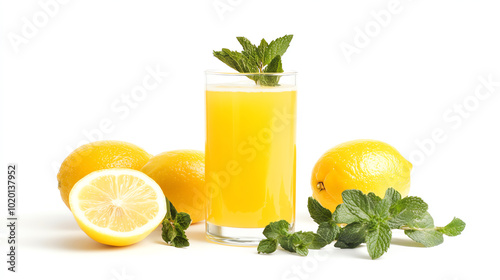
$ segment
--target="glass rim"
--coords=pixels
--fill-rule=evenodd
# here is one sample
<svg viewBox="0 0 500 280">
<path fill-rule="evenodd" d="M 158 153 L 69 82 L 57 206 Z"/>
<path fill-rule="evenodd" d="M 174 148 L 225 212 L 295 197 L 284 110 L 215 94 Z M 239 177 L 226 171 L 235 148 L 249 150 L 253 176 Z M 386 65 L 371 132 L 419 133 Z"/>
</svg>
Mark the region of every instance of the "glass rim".
<svg viewBox="0 0 500 280">
<path fill-rule="evenodd" d="M 245 76 L 252 75 L 273 76 L 292 76 L 297 75 L 297 71 L 290 71 L 278 73 L 279 72 L 260 73 L 262 72 L 254 73 L 246 73 L 234 72 L 215 70 L 206 70 L 205 73 L 207 75 L 229 76 Z"/>
</svg>

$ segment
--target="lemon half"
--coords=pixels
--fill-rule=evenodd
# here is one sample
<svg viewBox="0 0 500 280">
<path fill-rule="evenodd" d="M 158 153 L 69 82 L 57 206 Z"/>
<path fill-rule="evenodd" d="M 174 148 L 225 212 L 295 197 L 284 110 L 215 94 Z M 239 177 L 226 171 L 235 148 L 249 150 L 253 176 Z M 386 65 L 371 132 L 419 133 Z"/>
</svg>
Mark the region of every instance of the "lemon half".
<svg viewBox="0 0 500 280">
<path fill-rule="evenodd" d="M 107 245 L 122 246 L 133 244 L 142 240 L 161 223 L 167 211 L 165 198 L 161 189 L 155 181 L 142 172 L 130 169 L 121 169 L 115 168 L 96 171 L 86 176 L 76 183 L 70 192 L 69 199 L 70 208 L 81 229 L 94 240 Z"/>
</svg>

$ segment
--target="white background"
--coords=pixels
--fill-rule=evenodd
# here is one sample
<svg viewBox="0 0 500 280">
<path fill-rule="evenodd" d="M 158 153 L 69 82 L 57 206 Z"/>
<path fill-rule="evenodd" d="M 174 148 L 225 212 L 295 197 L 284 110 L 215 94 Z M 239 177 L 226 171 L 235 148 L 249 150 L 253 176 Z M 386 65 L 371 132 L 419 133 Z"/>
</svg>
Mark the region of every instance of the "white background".
<svg viewBox="0 0 500 280">
<path fill-rule="evenodd" d="M 19 229 L 18 273 L 6 272 L 6 226 L 1 227 L 1 279 L 34 279 L 41 275 L 55 279 L 146 279 L 175 277 L 237 279 L 310 279 L 331 278 L 441 279 L 445 280 L 498 278 L 498 224 L 500 116 L 500 4 L 496 1 L 409 1 L 275 1 L 215 0 L 181 1 L 69 1 L 43 8 L 46 1 L 2 1 L 0 6 L 1 50 L 0 66 L 1 165 L 4 175 L 9 161 L 19 164 Z M 204 149 L 204 69 L 226 69 L 224 65 L 212 56 L 212 50 L 223 48 L 240 49 L 235 36 L 245 36 L 256 42 L 264 36 L 268 41 L 286 34 L 295 34 L 290 47 L 283 59 L 285 70 L 298 70 L 297 197 L 297 230 L 315 230 L 315 225 L 308 217 L 305 204 L 311 193 L 309 183 L 312 167 L 323 151 L 345 141 L 362 138 L 378 139 L 391 144 L 413 163 L 411 195 L 423 196 L 437 225 L 445 225 L 456 215 L 468 223 L 462 236 L 445 239 L 444 245 L 424 249 L 397 232 L 388 252 L 376 261 L 369 260 L 366 247 L 343 251 L 330 246 L 304 258 L 281 251 L 269 256 L 257 255 L 256 249 L 221 246 L 204 241 L 203 225 L 194 225 L 187 231 L 192 245 L 184 250 L 163 245 L 159 229 L 141 243 L 126 248 L 112 248 L 95 243 L 81 231 L 60 198 L 56 177 L 59 165 L 71 150 L 88 140 L 117 139 L 135 143 L 153 154 L 176 149 Z M 158 86 L 138 99 L 131 94 L 148 74 L 147 68 L 168 72 L 168 77 L 160 77 Z M 6 216 L 5 185 L 1 191 L 0 216 Z M 487 91 L 480 79 L 492 80 L 496 84 Z M 346 55 L 342 49 L 349 45 L 354 54 Z M 133 98 L 131 105 L 126 105 L 123 98 Z"/>
</svg>

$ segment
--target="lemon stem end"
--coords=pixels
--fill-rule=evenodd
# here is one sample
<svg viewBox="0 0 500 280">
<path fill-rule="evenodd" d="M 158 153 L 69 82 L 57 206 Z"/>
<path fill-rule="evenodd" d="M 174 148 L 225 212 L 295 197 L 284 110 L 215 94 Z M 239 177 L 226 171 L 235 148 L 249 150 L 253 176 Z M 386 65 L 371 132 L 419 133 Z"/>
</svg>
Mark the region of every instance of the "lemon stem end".
<svg viewBox="0 0 500 280">
<path fill-rule="evenodd" d="M 323 182 L 318 182 L 316 186 L 316 188 L 320 189 L 318 190 L 321 191 L 325 189 Z"/>
</svg>

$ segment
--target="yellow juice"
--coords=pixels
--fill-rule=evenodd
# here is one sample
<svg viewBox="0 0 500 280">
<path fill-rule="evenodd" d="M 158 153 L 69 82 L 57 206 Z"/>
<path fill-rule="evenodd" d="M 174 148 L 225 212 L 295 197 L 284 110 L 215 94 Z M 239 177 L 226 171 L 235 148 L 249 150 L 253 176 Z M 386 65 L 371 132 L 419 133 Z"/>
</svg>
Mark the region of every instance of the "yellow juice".
<svg viewBox="0 0 500 280">
<path fill-rule="evenodd" d="M 206 92 L 206 119 L 207 123 L 206 152 L 206 179 L 208 198 L 206 222 L 219 226 L 242 228 L 263 228 L 271 222 L 283 219 L 293 224 L 295 219 L 295 173 L 296 149 L 295 140 L 296 118 L 296 88 L 292 86 L 265 87 L 261 86 L 237 86 L 209 85 Z"/>
</svg>

